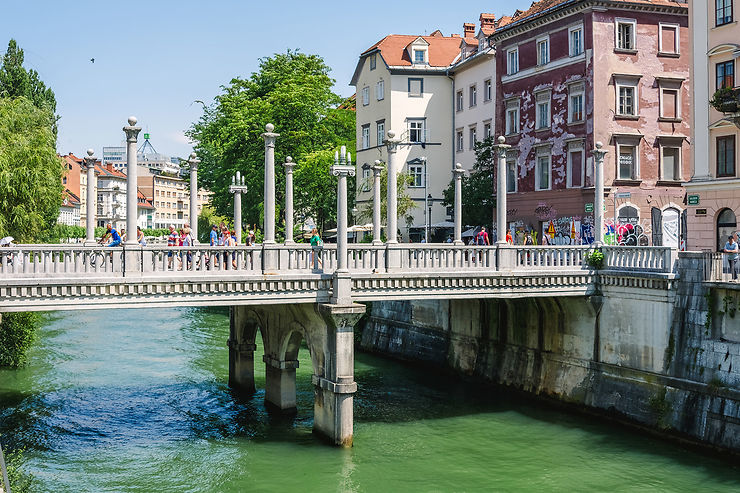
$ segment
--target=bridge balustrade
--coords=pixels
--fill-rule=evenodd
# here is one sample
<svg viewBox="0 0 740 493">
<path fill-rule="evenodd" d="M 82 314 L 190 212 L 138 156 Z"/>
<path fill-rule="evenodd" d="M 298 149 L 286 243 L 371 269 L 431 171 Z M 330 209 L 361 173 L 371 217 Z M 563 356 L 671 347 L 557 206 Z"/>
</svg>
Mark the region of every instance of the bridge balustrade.
<svg viewBox="0 0 740 493">
<path fill-rule="evenodd" d="M 262 272 L 262 248 L 244 245 L 232 247 L 202 245 L 204 246 L 171 247 L 165 246 L 148 246 L 142 247 L 142 269 L 143 273 L 172 272 L 193 273 L 197 272 L 206 273 L 214 272 L 236 274 L 253 274 Z"/>
<path fill-rule="evenodd" d="M 586 264 L 586 253 L 593 248 L 587 245 L 581 246 L 536 246 L 532 246 L 516 247 L 515 266 L 516 269 L 578 269 L 583 268 Z"/>
<path fill-rule="evenodd" d="M 720 252 L 705 252 L 704 257 L 704 278 L 706 281 L 717 282 L 740 282 L 740 274 L 739 272 L 734 279 L 728 259 L 728 255 Z M 736 264 L 735 269 L 740 269 Z"/>
<path fill-rule="evenodd" d="M 673 268 L 677 257 L 676 249 L 669 247 L 614 246 L 605 246 L 601 248 L 604 255 L 604 264 L 606 268 L 621 270 L 649 271 L 660 272 L 673 272 Z"/>
<path fill-rule="evenodd" d="M 464 246 L 445 244 L 438 245 L 432 244 L 416 244 L 414 245 L 402 245 L 403 251 L 401 267 L 413 270 L 496 270 L 497 266 L 496 257 L 497 246 Z"/>
<path fill-rule="evenodd" d="M 124 269 L 123 248 L 119 247 L 110 248 L 98 246 L 60 245 L 15 245 L 7 248 L 0 248 L 0 277 L 28 277 L 87 276 L 93 274 L 97 276 L 113 276 L 122 275 Z"/>
</svg>

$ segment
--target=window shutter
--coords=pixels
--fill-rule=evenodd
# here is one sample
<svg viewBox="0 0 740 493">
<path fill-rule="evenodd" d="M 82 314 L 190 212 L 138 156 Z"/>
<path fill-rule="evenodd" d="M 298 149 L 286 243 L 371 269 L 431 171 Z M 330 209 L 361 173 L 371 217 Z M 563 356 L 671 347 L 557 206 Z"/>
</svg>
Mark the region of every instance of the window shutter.
<svg viewBox="0 0 740 493">
<path fill-rule="evenodd" d="M 652 238 L 653 246 L 662 246 L 662 213 L 660 209 L 656 207 L 652 207 L 651 211 L 652 227 Z"/>
</svg>

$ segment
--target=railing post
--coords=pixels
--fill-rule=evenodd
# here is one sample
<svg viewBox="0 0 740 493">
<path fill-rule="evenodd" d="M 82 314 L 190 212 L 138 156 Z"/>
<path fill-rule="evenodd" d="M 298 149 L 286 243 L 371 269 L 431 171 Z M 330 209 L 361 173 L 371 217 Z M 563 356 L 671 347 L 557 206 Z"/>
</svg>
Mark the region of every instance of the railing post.
<svg viewBox="0 0 740 493">
<path fill-rule="evenodd" d="M 518 252 L 517 247 L 506 244 L 502 245 L 497 245 L 497 260 L 496 271 L 510 271 L 515 269 L 517 265 L 517 261 L 516 260 Z"/>
</svg>

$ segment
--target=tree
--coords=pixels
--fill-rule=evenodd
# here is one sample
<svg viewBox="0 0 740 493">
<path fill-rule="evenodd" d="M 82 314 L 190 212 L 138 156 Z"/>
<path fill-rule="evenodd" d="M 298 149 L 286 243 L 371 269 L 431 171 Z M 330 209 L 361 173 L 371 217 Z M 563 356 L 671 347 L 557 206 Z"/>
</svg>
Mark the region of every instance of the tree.
<svg viewBox="0 0 740 493">
<path fill-rule="evenodd" d="M 234 78 L 210 106 L 205 106 L 203 116 L 188 130 L 188 136 L 194 141 L 200 159 L 199 176 L 204 187 L 214 191 L 213 204 L 216 214 L 232 216 L 232 200 L 228 188 L 237 169 L 244 176 L 250 191 L 242 197 L 243 216 L 245 223 L 259 223 L 263 220 L 264 142 L 261 136 L 267 123 L 272 123 L 279 134 L 275 148 L 276 164 L 276 223 L 282 216 L 284 170 L 280 164 L 290 155 L 301 168 L 303 162 L 317 163 L 324 158 L 315 152 L 333 150 L 341 145 L 354 146 L 355 132 L 355 113 L 345 105 L 340 108 L 342 99 L 330 90 L 334 82 L 329 76 L 329 68 L 320 56 L 289 51 L 260 60 L 259 70 L 246 79 Z M 326 209 L 321 201 L 327 201 L 327 187 L 321 187 L 321 192 L 303 198 L 300 207 L 312 213 Z M 299 186 L 306 186 L 306 181 L 296 177 L 296 190 Z"/>
<path fill-rule="evenodd" d="M 38 109 L 25 96 L 14 99 L 0 98 L 0 235 L 5 236 L 9 235 L 22 242 L 37 241 L 43 233 L 54 225 L 58 216 L 63 190 L 61 179 L 64 171 L 62 161 L 56 154 L 55 139 L 50 123 L 50 113 L 48 109 Z"/>
<path fill-rule="evenodd" d="M 476 143 L 475 148 L 476 160 L 468 177 L 463 175 L 461 184 L 462 192 L 462 225 L 484 225 L 490 228 L 493 222 L 493 210 L 495 205 L 493 184 L 495 177 L 495 161 L 496 153 L 494 148 L 495 142 L 494 137 L 489 137 L 484 140 Z M 452 180 L 444 193 L 443 206 L 454 206 L 454 180 Z"/>
<path fill-rule="evenodd" d="M 408 222 L 408 217 L 411 210 L 416 207 L 415 203 L 407 193 L 407 187 L 413 184 L 414 178 L 407 173 L 403 172 L 398 174 L 397 179 L 397 217 L 402 218 L 406 217 Z M 382 225 L 387 225 L 387 181 L 388 177 L 387 166 L 383 166 L 380 176 L 381 214 L 381 221 Z M 358 213 L 358 218 L 364 222 L 372 222 L 373 218 L 373 204 L 371 199 Z M 372 191 L 373 179 L 372 175 L 366 179 L 366 184 L 368 189 Z"/>
</svg>

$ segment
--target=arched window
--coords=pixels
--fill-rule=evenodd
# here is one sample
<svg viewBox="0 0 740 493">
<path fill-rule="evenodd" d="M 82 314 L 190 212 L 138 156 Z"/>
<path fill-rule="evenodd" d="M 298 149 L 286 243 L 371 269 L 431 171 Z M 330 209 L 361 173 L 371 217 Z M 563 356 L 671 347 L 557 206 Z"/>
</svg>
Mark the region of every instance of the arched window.
<svg viewBox="0 0 740 493">
<path fill-rule="evenodd" d="M 639 212 L 637 208 L 629 205 L 625 205 L 618 209 L 616 231 L 616 236 L 617 244 L 621 245 L 634 246 L 647 244 L 647 238 L 645 237 L 643 229 L 639 223 Z"/>
<path fill-rule="evenodd" d="M 736 216 L 732 210 L 728 208 L 726 208 L 721 211 L 717 217 L 717 250 L 722 249 L 730 234 L 731 234 L 737 230 L 737 223 Z"/>
<path fill-rule="evenodd" d="M 662 212 L 662 245 L 675 248 L 678 248 L 679 244 L 679 228 L 680 212 L 674 208 L 668 208 Z"/>
</svg>

